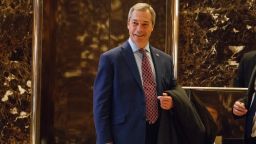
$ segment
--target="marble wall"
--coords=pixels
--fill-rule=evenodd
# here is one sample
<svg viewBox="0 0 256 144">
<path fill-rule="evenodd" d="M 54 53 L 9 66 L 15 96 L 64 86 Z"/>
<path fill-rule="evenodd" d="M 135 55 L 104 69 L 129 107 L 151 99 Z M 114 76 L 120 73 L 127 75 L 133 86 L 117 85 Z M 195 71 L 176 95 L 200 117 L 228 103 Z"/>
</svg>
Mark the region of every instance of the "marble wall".
<svg viewBox="0 0 256 144">
<path fill-rule="evenodd" d="M 240 59 L 243 53 L 256 49 L 255 47 L 256 43 L 255 39 L 256 31 L 256 4 L 254 0 L 234 0 L 230 1 L 216 0 L 212 1 L 204 0 L 179 0 L 180 4 L 179 17 L 179 33 L 178 66 L 178 79 L 181 84 L 185 86 L 224 87 L 225 86 L 229 87 L 233 85 L 233 81 L 236 74 L 237 67 Z"/>
<path fill-rule="evenodd" d="M 33 7 L 32 1 L 1 0 L 0 5 L 0 143 L 21 143 L 25 144 L 30 142 L 30 135 L 31 113 L 31 88 L 32 54 L 32 35 L 33 13 Z"/>
</svg>

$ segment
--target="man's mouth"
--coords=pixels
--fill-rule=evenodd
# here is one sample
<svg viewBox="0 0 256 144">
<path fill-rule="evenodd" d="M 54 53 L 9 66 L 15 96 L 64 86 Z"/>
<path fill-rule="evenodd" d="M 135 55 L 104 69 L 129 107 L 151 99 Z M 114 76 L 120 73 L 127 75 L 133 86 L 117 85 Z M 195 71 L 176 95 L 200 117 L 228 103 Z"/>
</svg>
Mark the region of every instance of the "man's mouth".
<svg viewBox="0 0 256 144">
<path fill-rule="evenodd" d="M 138 37 L 143 37 L 145 35 L 139 34 L 133 34 Z"/>
</svg>

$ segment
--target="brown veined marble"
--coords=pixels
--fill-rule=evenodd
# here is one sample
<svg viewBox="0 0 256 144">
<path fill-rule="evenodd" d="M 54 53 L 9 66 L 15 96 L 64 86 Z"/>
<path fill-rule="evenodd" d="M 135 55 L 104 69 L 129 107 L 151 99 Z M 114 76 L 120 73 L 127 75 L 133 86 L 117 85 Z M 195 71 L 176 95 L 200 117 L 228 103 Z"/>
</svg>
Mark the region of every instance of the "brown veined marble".
<svg viewBox="0 0 256 144">
<path fill-rule="evenodd" d="M 219 0 L 215 1 L 210 1 L 198 0 L 194 1 L 190 0 L 180 0 L 179 21 L 179 33 L 178 66 L 178 79 L 180 83 L 185 86 L 219 87 L 225 86 L 229 87 L 233 85 L 233 81 L 235 77 L 238 64 L 242 54 L 251 50 L 255 49 L 256 20 L 256 4 L 251 1 L 236 1 L 232 2 Z"/>
<path fill-rule="evenodd" d="M 32 59 L 32 49 L 31 45 L 32 43 L 32 28 L 33 18 L 32 5 L 32 1 L 25 1 L 5 0 L 0 1 L 0 143 L 21 143 L 25 144 L 30 142 L 30 135 L 31 113 L 31 75 L 32 67 L 31 63 Z"/>
</svg>

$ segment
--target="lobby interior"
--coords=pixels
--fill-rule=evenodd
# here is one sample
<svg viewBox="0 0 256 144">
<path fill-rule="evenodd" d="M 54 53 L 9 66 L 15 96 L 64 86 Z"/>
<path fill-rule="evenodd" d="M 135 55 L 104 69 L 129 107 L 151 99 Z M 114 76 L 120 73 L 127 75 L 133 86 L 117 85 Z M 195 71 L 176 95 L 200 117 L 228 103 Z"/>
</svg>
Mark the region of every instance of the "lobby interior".
<svg viewBox="0 0 256 144">
<path fill-rule="evenodd" d="M 147 2 L 156 10 L 157 16 L 156 23 L 151 39 L 151 43 L 172 56 L 174 61 L 175 73 L 178 83 L 187 91 L 188 95 L 194 95 L 202 101 L 212 115 L 218 127 L 218 132 L 215 144 L 232 144 L 241 143 L 244 132 L 243 128 L 244 120 L 234 120 L 231 112 L 233 103 L 238 99 L 246 95 L 247 88 L 233 86 L 240 60 L 244 53 L 255 50 L 256 18 L 256 2 L 252 0 L 206 0 L 80 0 L 1 0 L 0 5 L 0 126 L 0 143 L 45 144 L 49 143 L 60 144 L 95 144 L 95 132 L 92 109 L 93 82 L 97 73 L 97 68 L 100 54 L 122 43 L 128 38 L 127 21 L 127 15 L 130 7 L 137 2 Z"/>
</svg>

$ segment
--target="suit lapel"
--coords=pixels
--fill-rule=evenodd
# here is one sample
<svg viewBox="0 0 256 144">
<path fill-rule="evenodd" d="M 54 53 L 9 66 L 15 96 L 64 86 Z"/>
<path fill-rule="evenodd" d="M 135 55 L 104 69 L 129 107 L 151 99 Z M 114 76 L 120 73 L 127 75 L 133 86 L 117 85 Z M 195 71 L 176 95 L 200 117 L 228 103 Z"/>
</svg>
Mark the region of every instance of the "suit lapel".
<svg viewBox="0 0 256 144">
<path fill-rule="evenodd" d="M 137 67 L 137 63 L 136 63 L 134 55 L 132 50 L 128 42 L 125 42 L 122 47 L 122 54 L 124 57 L 129 68 L 130 69 L 133 76 L 137 82 L 139 86 L 143 89 L 142 86 L 142 84 L 139 72 Z"/>
<path fill-rule="evenodd" d="M 156 80 L 157 88 L 157 92 L 158 94 L 162 93 L 159 91 L 161 90 L 160 87 L 160 77 L 161 79 L 160 75 L 161 73 L 161 69 L 160 56 L 158 52 L 156 52 L 150 45 L 150 49 L 153 62 L 155 70 Z"/>
</svg>

